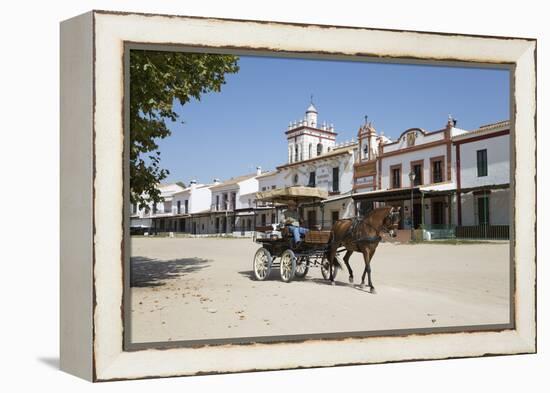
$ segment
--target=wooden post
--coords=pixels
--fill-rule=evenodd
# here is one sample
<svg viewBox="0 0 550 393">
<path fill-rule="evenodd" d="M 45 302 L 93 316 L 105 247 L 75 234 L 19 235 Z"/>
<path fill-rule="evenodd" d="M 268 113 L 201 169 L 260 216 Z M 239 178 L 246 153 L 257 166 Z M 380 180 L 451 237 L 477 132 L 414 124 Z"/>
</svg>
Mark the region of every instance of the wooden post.
<svg viewBox="0 0 550 393">
<path fill-rule="evenodd" d="M 447 195 L 448 203 L 448 224 L 449 226 L 452 225 L 452 195 L 450 192 L 448 196 Z"/>
<path fill-rule="evenodd" d="M 421 192 L 421 226 L 423 227 L 425 223 L 425 216 L 424 199 L 424 192 Z"/>
</svg>

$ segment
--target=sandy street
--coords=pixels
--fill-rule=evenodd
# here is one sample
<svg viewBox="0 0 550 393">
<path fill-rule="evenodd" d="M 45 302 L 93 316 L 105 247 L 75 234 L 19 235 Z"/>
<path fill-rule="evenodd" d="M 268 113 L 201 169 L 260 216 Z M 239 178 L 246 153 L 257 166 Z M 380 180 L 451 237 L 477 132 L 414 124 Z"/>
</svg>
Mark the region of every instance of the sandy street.
<svg viewBox="0 0 550 393">
<path fill-rule="evenodd" d="M 323 280 L 319 269 L 311 269 L 305 279 L 285 283 L 280 280 L 278 270 L 273 269 L 267 281 L 260 282 L 253 280 L 252 265 L 253 255 L 259 246 L 250 239 L 196 238 L 132 238 L 132 286 L 131 290 L 132 342 L 137 343 L 220 338 L 361 331 L 509 323 L 509 243 L 454 245 L 435 244 L 405 245 L 381 243 L 372 263 L 373 280 L 378 294 L 371 294 L 357 286 L 364 266 L 362 256 L 356 253 L 352 256 L 351 265 L 355 274 L 355 286 L 348 284 L 347 271 L 339 271 L 335 287 Z"/>
</svg>

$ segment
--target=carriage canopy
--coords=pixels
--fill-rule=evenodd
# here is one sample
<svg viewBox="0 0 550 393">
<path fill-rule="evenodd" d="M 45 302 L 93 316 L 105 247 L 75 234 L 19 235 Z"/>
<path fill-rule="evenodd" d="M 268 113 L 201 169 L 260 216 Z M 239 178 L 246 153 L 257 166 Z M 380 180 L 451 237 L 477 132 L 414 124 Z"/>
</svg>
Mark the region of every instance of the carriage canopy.
<svg viewBox="0 0 550 393">
<path fill-rule="evenodd" d="M 267 191 L 257 192 L 256 197 L 257 201 L 281 203 L 284 204 L 291 200 L 298 202 L 312 202 L 324 200 L 328 198 L 328 191 L 315 187 L 293 186 L 289 187 L 281 188 Z"/>
</svg>

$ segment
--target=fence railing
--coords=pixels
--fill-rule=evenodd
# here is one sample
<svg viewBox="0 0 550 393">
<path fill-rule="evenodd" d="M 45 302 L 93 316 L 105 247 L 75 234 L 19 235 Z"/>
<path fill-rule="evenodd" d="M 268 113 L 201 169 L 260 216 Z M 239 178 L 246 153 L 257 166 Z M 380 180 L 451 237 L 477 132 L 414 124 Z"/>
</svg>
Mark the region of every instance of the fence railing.
<svg viewBox="0 0 550 393">
<path fill-rule="evenodd" d="M 454 239 L 477 240 L 509 240 L 510 236 L 510 230 L 508 225 L 489 225 L 467 226 L 443 225 L 435 225 L 423 224 L 416 236 L 423 234 L 423 240 Z M 235 232 L 244 234 L 252 232 L 262 227 L 271 229 L 271 225 L 267 223 L 263 226 L 261 222 L 257 222 L 255 228 L 253 222 L 249 227 L 248 225 L 228 226 L 224 232 L 221 226 L 217 229 L 213 227 L 196 229 L 197 234 L 229 234 Z M 193 234 L 193 228 L 168 227 L 160 228 L 147 228 L 131 227 L 130 231 L 132 235 L 141 235 L 147 232 L 151 235 L 166 233 L 171 232 Z M 318 220 L 309 225 L 307 222 L 302 225 L 307 228 L 329 230 L 332 226 L 332 220 L 326 220 L 322 221 Z"/>
<path fill-rule="evenodd" d="M 456 237 L 464 239 L 481 239 L 502 240 L 510 238 L 508 225 L 481 225 L 477 226 L 456 226 Z"/>
<path fill-rule="evenodd" d="M 509 240 L 510 236 L 509 225 L 487 225 L 465 226 L 425 224 L 420 228 L 429 233 L 429 238 L 433 240 L 436 239 L 471 239 L 476 240 L 480 239 L 493 240 Z"/>
<path fill-rule="evenodd" d="M 425 224 L 421 225 L 421 229 L 430 234 L 425 236 L 426 241 L 427 240 L 448 239 L 452 239 L 456 238 L 456 226 L 452 225 L 438 224 L 433 224 L 429 225 Z"/>
</svg>

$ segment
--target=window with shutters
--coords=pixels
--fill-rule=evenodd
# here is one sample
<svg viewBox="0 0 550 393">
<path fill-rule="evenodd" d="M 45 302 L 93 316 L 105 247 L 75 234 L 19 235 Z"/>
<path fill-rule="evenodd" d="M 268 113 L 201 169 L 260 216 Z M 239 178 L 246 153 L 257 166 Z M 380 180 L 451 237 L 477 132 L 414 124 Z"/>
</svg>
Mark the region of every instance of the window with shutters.
<svg viewBox="0 0 550 393">
<path fill-rule="evenodd" d="M 477 176 L 480 177 L 486 176 L 488 175 L 487 154 L 487 149 L 477 150 Z"/>
</svg>

